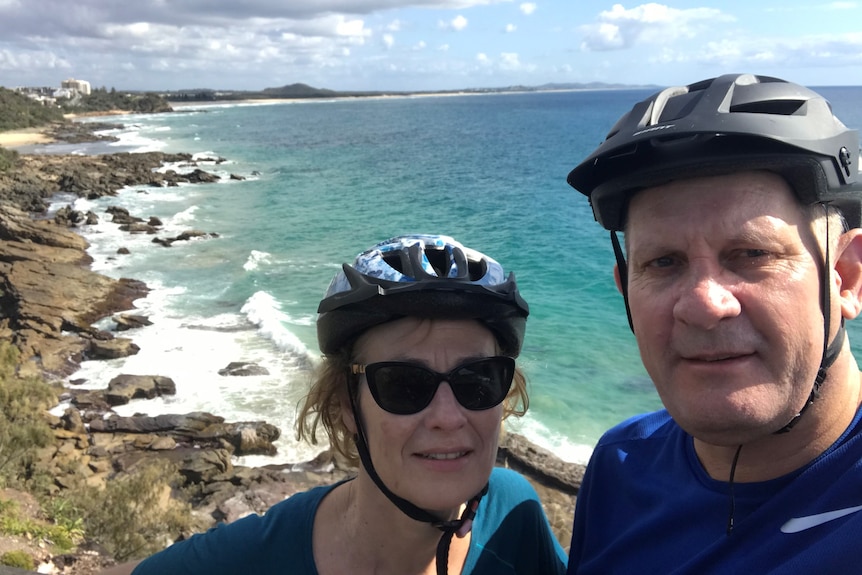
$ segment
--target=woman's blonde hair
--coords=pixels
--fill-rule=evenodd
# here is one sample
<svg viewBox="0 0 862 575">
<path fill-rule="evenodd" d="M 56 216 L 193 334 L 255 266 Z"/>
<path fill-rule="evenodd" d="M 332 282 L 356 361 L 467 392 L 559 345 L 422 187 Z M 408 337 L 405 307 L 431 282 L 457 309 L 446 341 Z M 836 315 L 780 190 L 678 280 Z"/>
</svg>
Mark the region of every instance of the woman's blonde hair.
<svg viewBox="0 0 862 575">
<path fill-rule="evenodd" d="M 310 389 L 300 408 L 296 428 L 296 438 L 301 441 L 308 441 L 313 445 L 318 445 L 318 432 L 321 426 L 328 439 L 330 447 L 354 466 L 358 466 L 359 460 L 354 440 L 353 434 L 343 421 L 343 414 L 349 403 L 349 386 L 357 386 L 359 376 L 350 374 L 350 364 L 353 363 L 351 350 L 345 349 L 338 353 L 325 356 L 320 364 L 314 369 Z M 511 415 L 520 416 L 524 415 L 529 405 L 526 377 L 520 367 L 516 367 L 512 386 L 503 404 L 503 420 Z"/>
</svg>

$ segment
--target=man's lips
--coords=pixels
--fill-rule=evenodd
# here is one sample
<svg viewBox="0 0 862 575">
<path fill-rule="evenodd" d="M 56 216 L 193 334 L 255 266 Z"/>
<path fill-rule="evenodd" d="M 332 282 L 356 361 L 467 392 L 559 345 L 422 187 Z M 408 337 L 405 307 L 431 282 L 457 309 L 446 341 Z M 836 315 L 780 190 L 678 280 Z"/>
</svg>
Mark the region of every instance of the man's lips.
<svg viewBox="0 0 862 575">
<path fill-rule="evenodd" d="M 754 355 L 754 352 L 748 351 L 730 351 L 726 352 L 716 352 L 685 354 L 681 354 L 682 359 L 687 361 L 709 363 L 731 360 L 743 359 Z"/>
</svg>

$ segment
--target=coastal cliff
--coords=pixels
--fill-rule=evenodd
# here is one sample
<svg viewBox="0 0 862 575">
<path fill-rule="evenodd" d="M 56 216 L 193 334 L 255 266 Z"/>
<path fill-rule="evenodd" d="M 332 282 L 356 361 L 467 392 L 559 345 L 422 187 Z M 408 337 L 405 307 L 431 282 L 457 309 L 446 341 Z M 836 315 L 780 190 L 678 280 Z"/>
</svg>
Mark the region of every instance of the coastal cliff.
<svg viewBox="0 0 862 575">
<path fill-rule="evenodd" d="M 14 169 L 0 173 L 0 338 L 11 343 L 20 351 L 20 375 L 39 375 L 54 381 L 69 379 L 83 359 L 105 359 L 138 353 L 133 330 L 150 319 L 133 314 L 133 300 L 147 296 L 147 286 L 132 278 L 112 279 L 90 271 L 86 242 L 74 229 L 107 217 L 129 233 L 158 233 L 161 223 L 143 214 L 113 213 L 79 213 L 65 205 L 48 217 L 50 204 L 59 194 L 90 198 L 114 195 L 128 185 L 171 186 L 179 182 L 206 183 L 219 178 L 198 167 L 190 156 L 148 153 L 92 156 L 26 155 Z M 70 405 L 61 417 L 50 417 L 55 442 L 38 454 L 42 464 L 53 470 L 56 491 L 78 484 L 102 485 L 154 458 L 170 461 L 177 467 L 186 487 L 195 487 L 195 514 L 211 523 L 232 520 L 251 512 L 261 512 L 290 494 L 349 476 L 354 471 L 341 465 L 331 453 L 323 452 L 313 461 L 253 468 L 234 465 L 234 456 L 272 453 L 281 430 L 263 421 L 227 422 L 216 414 L 196 413 L 151 417 L 147 416 L 119 417 L 111 408 L 137 398 L 151 398 L 174 393 L 177 383 L 159 375 L 157 365 L 150 375 L 123 375 L 105 383 L 99 392 L 65 388 L 60 399 Z M 575 498 L 584 467 L 563 461 L 517 434 L 503 434 L 497 464 L 521 471 L 536 487 L 559 541 L 568 546 Z M 55 573 L 89 574 L 112 561 L 97 554 L 97 558 L 66 560 L 63 568 L 54 563 Z M 193 229 L 175 238 L 154 240 L 152 249 L 207 233 Z M 166 162 L 183 162 L 189 167 L 184 173 L 155 171 Z M 95 322 L 111 315 L 117 328 L 109 332 L 92 327 Z"/>
</svg>

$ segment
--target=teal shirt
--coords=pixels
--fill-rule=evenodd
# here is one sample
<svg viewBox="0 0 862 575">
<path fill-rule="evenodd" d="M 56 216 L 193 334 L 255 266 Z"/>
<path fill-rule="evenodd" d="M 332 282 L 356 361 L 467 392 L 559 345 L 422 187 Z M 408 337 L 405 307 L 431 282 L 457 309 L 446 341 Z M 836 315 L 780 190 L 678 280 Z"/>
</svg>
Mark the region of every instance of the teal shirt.
<svg viewBox="0 0 862 575">
<path fill-rule="evenodd" d="M 251 515 L 228 524 L 223 524 L 178 543 L 148 558 L 135 568 L 132 575 L 252 575 L 263 574 L 318 575 L 313 556 L 312 535 L 314 518 L 320 502 L 336 485 L 330 485 L 294 495 L 270 508 L 265 515 Z M 525 478 L 511 470 L 495 467 L 490 477 L 488 494 L 482 499 L 473 524 L 470 547 L 462 573 L 476 575 L 560 575 L 565 572 L 566 554 L 553 535 L 536 493 Z"/>
</svg>

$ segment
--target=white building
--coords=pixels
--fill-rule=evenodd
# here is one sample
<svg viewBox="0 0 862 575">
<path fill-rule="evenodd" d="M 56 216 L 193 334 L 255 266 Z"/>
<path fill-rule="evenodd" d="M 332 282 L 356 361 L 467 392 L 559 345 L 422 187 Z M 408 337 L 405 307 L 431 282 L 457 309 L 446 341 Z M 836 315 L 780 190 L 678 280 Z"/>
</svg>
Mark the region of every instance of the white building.
<svg viewBox="0 0 862 575">
<path fill-rule="evenodd" d="M 61 88 L 75 91 L 83 95 L 91 95 L 91 86 L 89 82 L 84 80 L 78 80 L 70 78 L 65 80 L 61 82 Z"/>
</svg>

